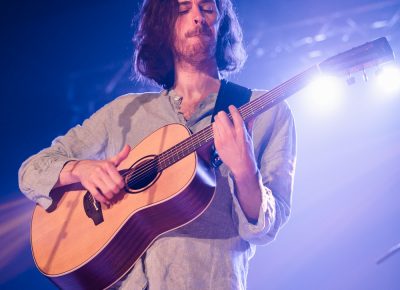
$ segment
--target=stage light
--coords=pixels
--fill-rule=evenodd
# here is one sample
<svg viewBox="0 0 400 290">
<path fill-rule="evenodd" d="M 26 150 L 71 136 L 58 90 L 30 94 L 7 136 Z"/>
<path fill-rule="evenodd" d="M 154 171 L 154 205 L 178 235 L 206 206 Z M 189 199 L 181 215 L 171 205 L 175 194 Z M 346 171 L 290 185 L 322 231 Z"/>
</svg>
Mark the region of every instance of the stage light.
<svg viewBox="0 0 400 290">
<path fill-rule="evenodd" d="M 378 73 L 377 78 L 377 84 L 381 90 L 385 92 L 386 93 L 391 93 L 400 92 L 400 68 L 395 66 L 386 66 L 381 69 Z"/>
<path fill-rule="evenodd" d="M 344 84 L 341 80 L 332 76 L 324 75 L 318 77 L 309 85 L 305 91 L 306 97 L 305 103 L 308 108 L 308 110 L 315 114 L 321 114 L 325 115 L 334 112 L 340 105 L 342 101 Z"/>
</svg>

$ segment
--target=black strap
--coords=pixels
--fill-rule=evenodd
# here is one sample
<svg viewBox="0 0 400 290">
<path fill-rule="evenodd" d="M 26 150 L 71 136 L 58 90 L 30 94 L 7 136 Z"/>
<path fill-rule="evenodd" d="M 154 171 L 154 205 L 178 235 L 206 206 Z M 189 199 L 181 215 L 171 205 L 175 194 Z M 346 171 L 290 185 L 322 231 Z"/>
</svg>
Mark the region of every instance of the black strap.
<svg viewBox="0 0 400 290">
<path fill-rule="evenodd" d="M 219 91 L 217 97 L 211 121 L 212 123 L 216 114 L 221 111 L 226 111 L 224 112 L 229 113 L 229 108 L 228 110 L 229 105 L 233 105 L 238 108 L 248 102 L 249 102 L 251 95 L 251 90 L 247 88 L 231 82 L 229 82 L 222 78 Z"/>
<path fill-rule="evenodd" d="M 214 122 L 214 118 L 217 113 L 221 111 L 226 111 L 224 112 L 229 113 L 229 108 L 228 110 L 229 105 L 233 105 L 237 108 L 249 102 L 252 93 L 250 89 L 222 79 L 220 88 L 217 97 L 212 117 L 211 122 Z M 211 153 L 211 165 L 215 168 L 219 167 L 222 163 L 222 162 L 213 146 Z"/>
</svg>

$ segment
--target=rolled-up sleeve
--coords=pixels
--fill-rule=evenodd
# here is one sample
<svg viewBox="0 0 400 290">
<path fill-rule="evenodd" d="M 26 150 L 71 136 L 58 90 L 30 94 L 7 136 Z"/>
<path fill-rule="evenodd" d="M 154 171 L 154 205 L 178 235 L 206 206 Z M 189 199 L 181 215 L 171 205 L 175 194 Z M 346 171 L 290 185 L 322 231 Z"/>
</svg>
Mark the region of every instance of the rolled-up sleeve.
<svg viewBox="0 0 400 290">
<path fill-rule="evenodd" d="M 279 230 L 286 222 L 290 214 L 291 204 L 291 196 L 293 188 L 293 184 L 296 156 L 296 138 L 294 120 L 291 111 L 286 102 L 282 102 L 273 109 L 274 113 L 265 118 L 261 115 L 254 126 L 253 137 L 255 141 L 255 150 L 259 169 L 258 176 L 262 202 L 260 207 L 258 219 L 255 223 L 251 223 L 246 217 L 236 196 L 235 191 L 235 186 L 231 173 L 228 177 L 228 180 L 232 195 L 233 201 L 233 217 L 238 229 L 239 234 L 243 239 L 255 244 L 266 244 L 274 240 Z M 264 122 L 270 122 L 274 121 L 269 125 Z"/>
<path fill-rule="evenodd" d="M 21 166 L 18 173 L 19 183 L 20 190 L 30 199 L 46 209 L 51 206 L 52 200 L 50 193 L 57 181 L 61 170 L 68 161 L 83 159 L 98 159 L 104 157 L 104 148 L 107 144 L 108 136 L 106 125 L 106 121 L 109 117 L 110 111 L 109 106 L 105 106 L 95 113 L 81 125 L 76 126 L 68 131 L 66 135 L 58 137 L 52 142 L 51 146 L 28 158 Z"/>
</svg>

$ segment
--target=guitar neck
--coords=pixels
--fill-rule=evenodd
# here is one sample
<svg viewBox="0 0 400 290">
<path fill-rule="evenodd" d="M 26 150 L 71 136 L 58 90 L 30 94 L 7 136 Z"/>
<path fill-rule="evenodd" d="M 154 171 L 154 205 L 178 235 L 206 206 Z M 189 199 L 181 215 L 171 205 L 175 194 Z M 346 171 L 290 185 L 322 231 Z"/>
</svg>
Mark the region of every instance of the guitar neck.
<svg viewBox="0 0 400 290">
<path fill-rule="evenodd" d="M 343 75 L 358 71 L 390 61 L 394 60 L 394 54 L 386 38 L 382 37 L 329 58 L 318 65 L 315 65 L 285 82 L 268 92 L 240 107 L 239 111 L 245 122 L 259 115 L 306 86 L 315 75 L 321 72 Z M 212 126 L 210 125 L 167 150 L 156 157 L 157 170 L 161 171 L 204 146 L 212 143 L 214 139 Z M 232 119 L 230 113 L 228 118 Z"/>
<path fill-rule="evenodd" d="M 247 121 L 256 117 L 303 88 L 309 83 L 311 78 L 320 72 L 318 65 L 314 65 L 305 71 L 297 75 L 268 92 L 253 100 L 243 105 L 238 109 L 244 121 Z M 212 125 L 210 125 L 184 140 L 157 156 L 157 167 L 160 172 L 190 154 L 196 151 L 207 144 L 211 144 L 214 139 Z M 228 117 L 232 120 L 230 113 Z"/>
</svg>

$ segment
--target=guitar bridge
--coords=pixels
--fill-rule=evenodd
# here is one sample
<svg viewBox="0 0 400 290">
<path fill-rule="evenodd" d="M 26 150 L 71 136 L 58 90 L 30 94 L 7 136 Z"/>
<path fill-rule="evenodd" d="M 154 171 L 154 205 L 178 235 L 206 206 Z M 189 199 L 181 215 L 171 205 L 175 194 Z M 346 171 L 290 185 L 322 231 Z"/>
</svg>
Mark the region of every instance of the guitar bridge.
<svg viewBox="0 0 400 290">
<path fill-rule="evenodd" d="M 83 206 L 86 214 L 89 218 L 93 220 L 94 224 L 97 225 L 103 222 L 104 220 L 103 216 L 100 202 L 94 199 L 88 190 L 84 196 L 83 201 Z"/>
</svg>

